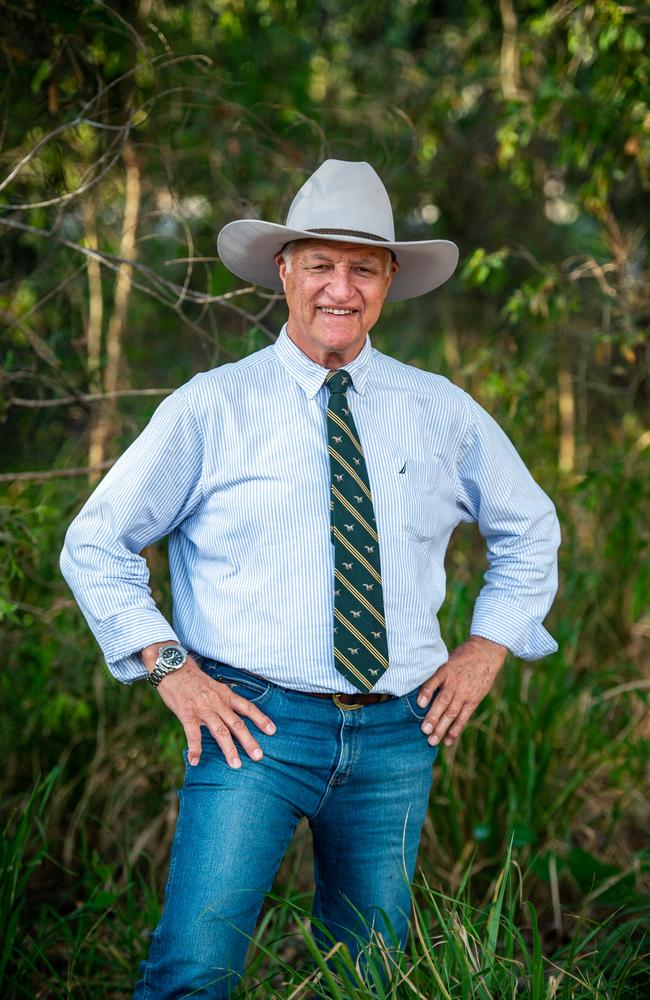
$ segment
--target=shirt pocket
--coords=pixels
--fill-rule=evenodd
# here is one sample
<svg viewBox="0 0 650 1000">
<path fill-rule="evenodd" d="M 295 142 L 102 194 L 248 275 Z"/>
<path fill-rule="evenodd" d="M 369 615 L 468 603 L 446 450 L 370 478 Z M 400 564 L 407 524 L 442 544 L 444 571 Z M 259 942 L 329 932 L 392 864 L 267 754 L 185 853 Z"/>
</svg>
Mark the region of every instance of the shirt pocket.
<svg viewBox="0 0 650 1000">
<path fill-rule="evenodd" d="M 441 533 L 441 514 L 445 498 L 449 490 L 449 485 L 446 473 L 442 464 L 434 459 L 424 460 L 399 452 L 394 461 L 395 473 L 394 495 L 397 515 L 401 527 L 421 541 L 436 539 Z"/>
</svg>

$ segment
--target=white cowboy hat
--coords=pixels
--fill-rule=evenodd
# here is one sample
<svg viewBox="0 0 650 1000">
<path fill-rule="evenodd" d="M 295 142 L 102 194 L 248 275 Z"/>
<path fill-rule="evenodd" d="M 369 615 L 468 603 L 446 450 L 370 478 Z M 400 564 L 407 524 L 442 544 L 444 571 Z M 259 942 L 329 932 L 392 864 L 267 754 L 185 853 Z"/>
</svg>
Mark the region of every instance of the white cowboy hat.
<svg viewBox="0 0 650 1000">
<path fill-rule="evenodd" d="M 403 300 L 421 295 L 443 284 L 454 273 L 460 252 L 452 241 L 438 240 L 395 242 L 393 216 L 388 194 L 380 178 L 368 163 L 329 159 L 324 162 L 299 190 L 291 204 L 285 225 L 250 219 L 232 221 L 219 232 L 217 247 L 220 258 L 228 269 L 245 280 L 280 292 L 282 287 L 274 257 L 288 241 L 307 238 L 386 247 L 393 252 L 399 263 L 399 270 L 394 276 L 387 295 L 387 301 Z"/>
</svg>

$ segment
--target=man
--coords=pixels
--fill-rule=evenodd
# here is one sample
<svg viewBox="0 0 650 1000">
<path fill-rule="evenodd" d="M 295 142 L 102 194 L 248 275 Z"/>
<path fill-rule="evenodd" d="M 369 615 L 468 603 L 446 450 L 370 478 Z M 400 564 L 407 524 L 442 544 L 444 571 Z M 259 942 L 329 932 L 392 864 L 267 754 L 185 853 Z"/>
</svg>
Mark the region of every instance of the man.
<svg viewBox="0 0 650 1000">
<path fill-rule="evenodd" d="M 61 565 L 115 675 L 126 683 L 148 675 L 164 702 L 179 717 L 187 736 L 186 771 L 164 909 L 135 997 L 228 997 L 241 976 L 249 936 L 294 829 L 304 815 L 313 831 L 315 871 L 314 927 L 319 941 L 341 940 L 355 957 L 375 931 L 390 945 L 405 944 L 412 878 L 438 745 L 454 742 L 493 683 L 508 649 L 531 660 L 557 648 L 541 624 L 555 592 L 558 531 L 554 510 L 496 424 L 471 398 L 441 377 L 403 365 L 373 350 L 367 337 L 386 301 L 423 294 L 448 279 L 457 265 L 457 248 L 447 241 L 395 242 L 390 199 L 369 164 L 330 160 L 323 163 L 295 197 L 285 226 L 252 220 L 229 223 L 219 235 L 222 262 L 245 280 L 285 291 L 289 318 L 275 344 L 239 362 L 197 376 L 160 405 L 150 424 L 102 482 L 68 531 Z M 462 520 L 479 522 L 490 564 L 466 642 L 448 657 L 435 617 L 445 593 L 444 555 L 452 530 Z M 151 600 L 142 548 L 168 533 L 175 630 L 166 622 Z"/>
</svg>

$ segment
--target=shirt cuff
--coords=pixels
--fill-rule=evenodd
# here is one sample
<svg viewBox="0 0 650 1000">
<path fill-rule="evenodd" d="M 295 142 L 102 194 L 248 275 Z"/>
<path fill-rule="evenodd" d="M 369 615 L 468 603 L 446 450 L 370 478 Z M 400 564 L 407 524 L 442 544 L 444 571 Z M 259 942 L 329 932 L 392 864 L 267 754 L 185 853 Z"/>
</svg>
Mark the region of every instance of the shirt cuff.
<svg viewBox="0 0 650 1000">
<path fill-rule="evenodd" d="M 539 621 L 514 605 L 505 603 L 490 596 L 479 596 L 475 606 L 470 633 L 493 641 L 505 646 L 517 656 L 525 660 L 534 660 L 556 652 L 559 648 L 554 639 Z"/>
<path fill-rule="evenodd" d="M 148 677 L 148 673 L 139 655 L 140 650 L 151 644 L 164 641 L 179 642 L 177 635 L 161 613 L 154 607 L 128 609 L 108 618 L 100 624 L 97 631 L 97 637 L 105 657 L 108 668 L 117 679 L 126 684 Z"/>
</svg>

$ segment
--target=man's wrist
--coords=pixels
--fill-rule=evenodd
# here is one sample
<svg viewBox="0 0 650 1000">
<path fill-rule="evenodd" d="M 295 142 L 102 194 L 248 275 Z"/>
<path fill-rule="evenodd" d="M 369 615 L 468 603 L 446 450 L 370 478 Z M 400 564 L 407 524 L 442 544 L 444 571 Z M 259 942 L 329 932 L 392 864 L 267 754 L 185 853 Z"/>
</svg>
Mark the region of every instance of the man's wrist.
<svg viewBox="0 0 650 1000">
<path fill-rule="evenodd" d="M 470 635 L 467 641 L 475 645 L 491 651 L 495 653 L 499 652 L 505 658 L 508 652 L 508 647 L 495 641 L 479 635 L 471 634 Z"/>
<path fill-rule="evenodd" d="M 147 646 L 139 651 L 139 655 L 149 674 L 155 668 L 160 648 L 171 645 L 181 646 L 176 638 L 170 638 L 163 641 L 158 641 Z"/>
<path fill-rule="evenodd" d="M 506 646 L 497 642 L 478 635 L 470 635 L 467 641 L 467 645 L 476 651 L 476 654 L 481 656 L 485 662 L 491 663 L 496 670 L 500 670 L 504 663 L 509 650 Z"/>
</svg>

